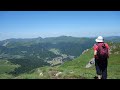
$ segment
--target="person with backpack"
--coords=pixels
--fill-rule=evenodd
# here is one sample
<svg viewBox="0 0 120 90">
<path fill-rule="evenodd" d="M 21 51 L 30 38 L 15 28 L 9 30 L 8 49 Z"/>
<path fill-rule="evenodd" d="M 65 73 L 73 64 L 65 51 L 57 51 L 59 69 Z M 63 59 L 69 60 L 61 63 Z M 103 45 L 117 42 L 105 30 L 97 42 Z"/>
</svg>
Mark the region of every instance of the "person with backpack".
<svg viewBox="0 0 120 90">
<path fill-rule="evenodd" d="M 93 48 L 94 50 L 95 65 L 97 75 L 97 79 L 107 79 L 107 69 L 109 54 L 109 49 L 110 49 L 108 44 L 103 42 L 105 41 L 104 40 L 102 36 L 98 36 L 98 37 L 95 41 L 98 43 L 94 44 Z"/>
</svg>

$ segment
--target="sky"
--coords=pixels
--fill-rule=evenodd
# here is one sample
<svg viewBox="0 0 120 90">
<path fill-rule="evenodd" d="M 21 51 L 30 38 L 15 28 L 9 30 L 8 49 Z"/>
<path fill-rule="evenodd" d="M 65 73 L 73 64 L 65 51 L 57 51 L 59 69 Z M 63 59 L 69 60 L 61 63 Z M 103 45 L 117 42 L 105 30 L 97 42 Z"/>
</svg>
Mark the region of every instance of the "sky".
<svg viewBox="0 0 120 90">
<path fill-rule="evenodd" d="M 11 38 L 32 38 L 43 37 L 41 38 L 50 37 L 55 37 L 64 35 L 68 36 L 81 37 L 95 37 L 100 36 L 100 35 L 104 37 L 107 36 L 120 36 L 120 11 L 0 11 L 0 40 L 3 40 Z"/>
</svg>

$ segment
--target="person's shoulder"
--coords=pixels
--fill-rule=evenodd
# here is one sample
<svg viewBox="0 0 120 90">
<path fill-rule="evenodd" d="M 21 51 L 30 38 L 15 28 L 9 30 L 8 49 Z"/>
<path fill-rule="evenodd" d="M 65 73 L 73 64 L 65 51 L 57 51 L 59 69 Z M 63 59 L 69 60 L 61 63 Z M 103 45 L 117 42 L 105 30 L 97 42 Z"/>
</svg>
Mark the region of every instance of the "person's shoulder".
<svg viewBox="0 0 120 90">
<path fill-rule="evenodd" d="M 105 43 L 105 46 L 109 48 L 109 47 L 108 43 Z"/>
<path fill-rule="evenodd" d="M 93 47 L 97 47 L 97 43 L 95 43 Z"/>
</svg>

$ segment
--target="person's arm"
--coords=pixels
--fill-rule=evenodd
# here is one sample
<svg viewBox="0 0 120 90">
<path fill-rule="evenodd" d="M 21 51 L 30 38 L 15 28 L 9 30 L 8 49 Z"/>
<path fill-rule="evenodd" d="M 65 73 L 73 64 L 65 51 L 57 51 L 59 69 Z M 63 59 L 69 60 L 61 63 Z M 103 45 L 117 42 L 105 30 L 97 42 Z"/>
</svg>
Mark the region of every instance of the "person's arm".
<svg viewBox="0 0 120 90">
<path fill-rule="evenodd" d="M 94 56 L 97 55 L 97 50 L 94 50 Z"/>
<path fill-rule="evenodd" d="M 97 54 L 97 50 L 94 50 L 94 58 L 96 58 Z"/>
<path fill-rule="evenodd" d="M 97 53 L 97 47 L 98 49 L 97 45 L 94 45 L 94 59 L 96 57 Z"/>
</svg>

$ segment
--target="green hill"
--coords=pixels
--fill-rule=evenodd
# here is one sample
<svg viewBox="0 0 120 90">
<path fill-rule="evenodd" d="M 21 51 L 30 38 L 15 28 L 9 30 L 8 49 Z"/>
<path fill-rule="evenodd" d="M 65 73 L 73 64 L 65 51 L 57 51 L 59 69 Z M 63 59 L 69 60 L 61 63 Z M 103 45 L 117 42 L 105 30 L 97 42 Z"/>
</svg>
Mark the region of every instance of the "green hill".
<svg viewBox="0 0 120 90">
<path fill-rule="evenodd" d="M 28 73 L 22 74 L 15 78 L 26 79 L 32 79 L 30 78 L 37 79 L 42 79 L 40 78 L 47 79 L 93 79 L 93 78 L 96 74 L 94 65 L 90 68 L 85 68 L 86 65 L 93 56 L 93 51 L 94 50 L 90 49 L 88 51 L 83 54 L 82 54 L 77 58 L 71 61 L 68 61 L 61 65 L 56 66 L 52 67 L 48 67 L 48 66 L 35 69 Z M 111 52 L 110 56 L 108 63 L 108 79 L 120 79 L 120 68 L 119 70 L 120 66 L 120 43 L 109 43 L 109 44 L 111 48 Z"/>
<path fill-rule="evenodd" d="M 9 73 L 11 72 L 15 70 L 15 69 L 19 67 L 20 66 L 16 64 L 16 65 L 12 63 L 7 60 L 1 60 L 0 58 L 0 79 L 5 79 L 9 78 L 7 79 L 15 77 L 11 74 Z"/>
<path fill-rule="evenodd" d="M 93 78 L 96 74 L 94 65 L 90 68 L 85 68 L 86 64 L 88 64 L 89 60 L 91 60 L 93 56 L 93 51 L 91 47 L 92 47 L 95 42 L 95 38 L 80 38 L 68 36 L 61 36 L 59 37 L 43 38 L 25 39 L 10 39 L 3 41 L 0 42 L 0 68 L 0 78 L 18 78 L 22 79 L 26 78 L 29 79 L 33 78 L 37 79 L 46 78 L 44 79 L 59 78 L 61 79 L 66 78 L 74 78 L 89 79 L 93 79 Z M 109 43 L 111 50 L 111 54 L 109 59 L 108 70 L 108 78 L 116 78 L 114 79 L 120 78 L 119 72 L 120 64 L 120 43 L 116 43 L 119 42 L 119 37 L 109 37 L 112 39 L 106 38 L 106 41 L 112 40 L 110 44 L 110 41 Z"/>
<path fill-rule="evenodd" d="M 58 65 L 67 61 L 69 61 L 79 56 L 85 49 L 89 48 L 94 44 L 94 40 L 90 38 L 80 38 L 68 36 L 59 36 L 61 37 L 56 37 L 42 38 L 38 37 L 40 38 L 24 39 L 8 39 L 0 42 L 0 59 L 6 59 L 12 63 L 15 64 L 19 64 L 21 67 L 18 68 L 13 71 L 12 74 L 19 74 L 31 71 L 33 69 L 44 66 Z"/>
</svg>

